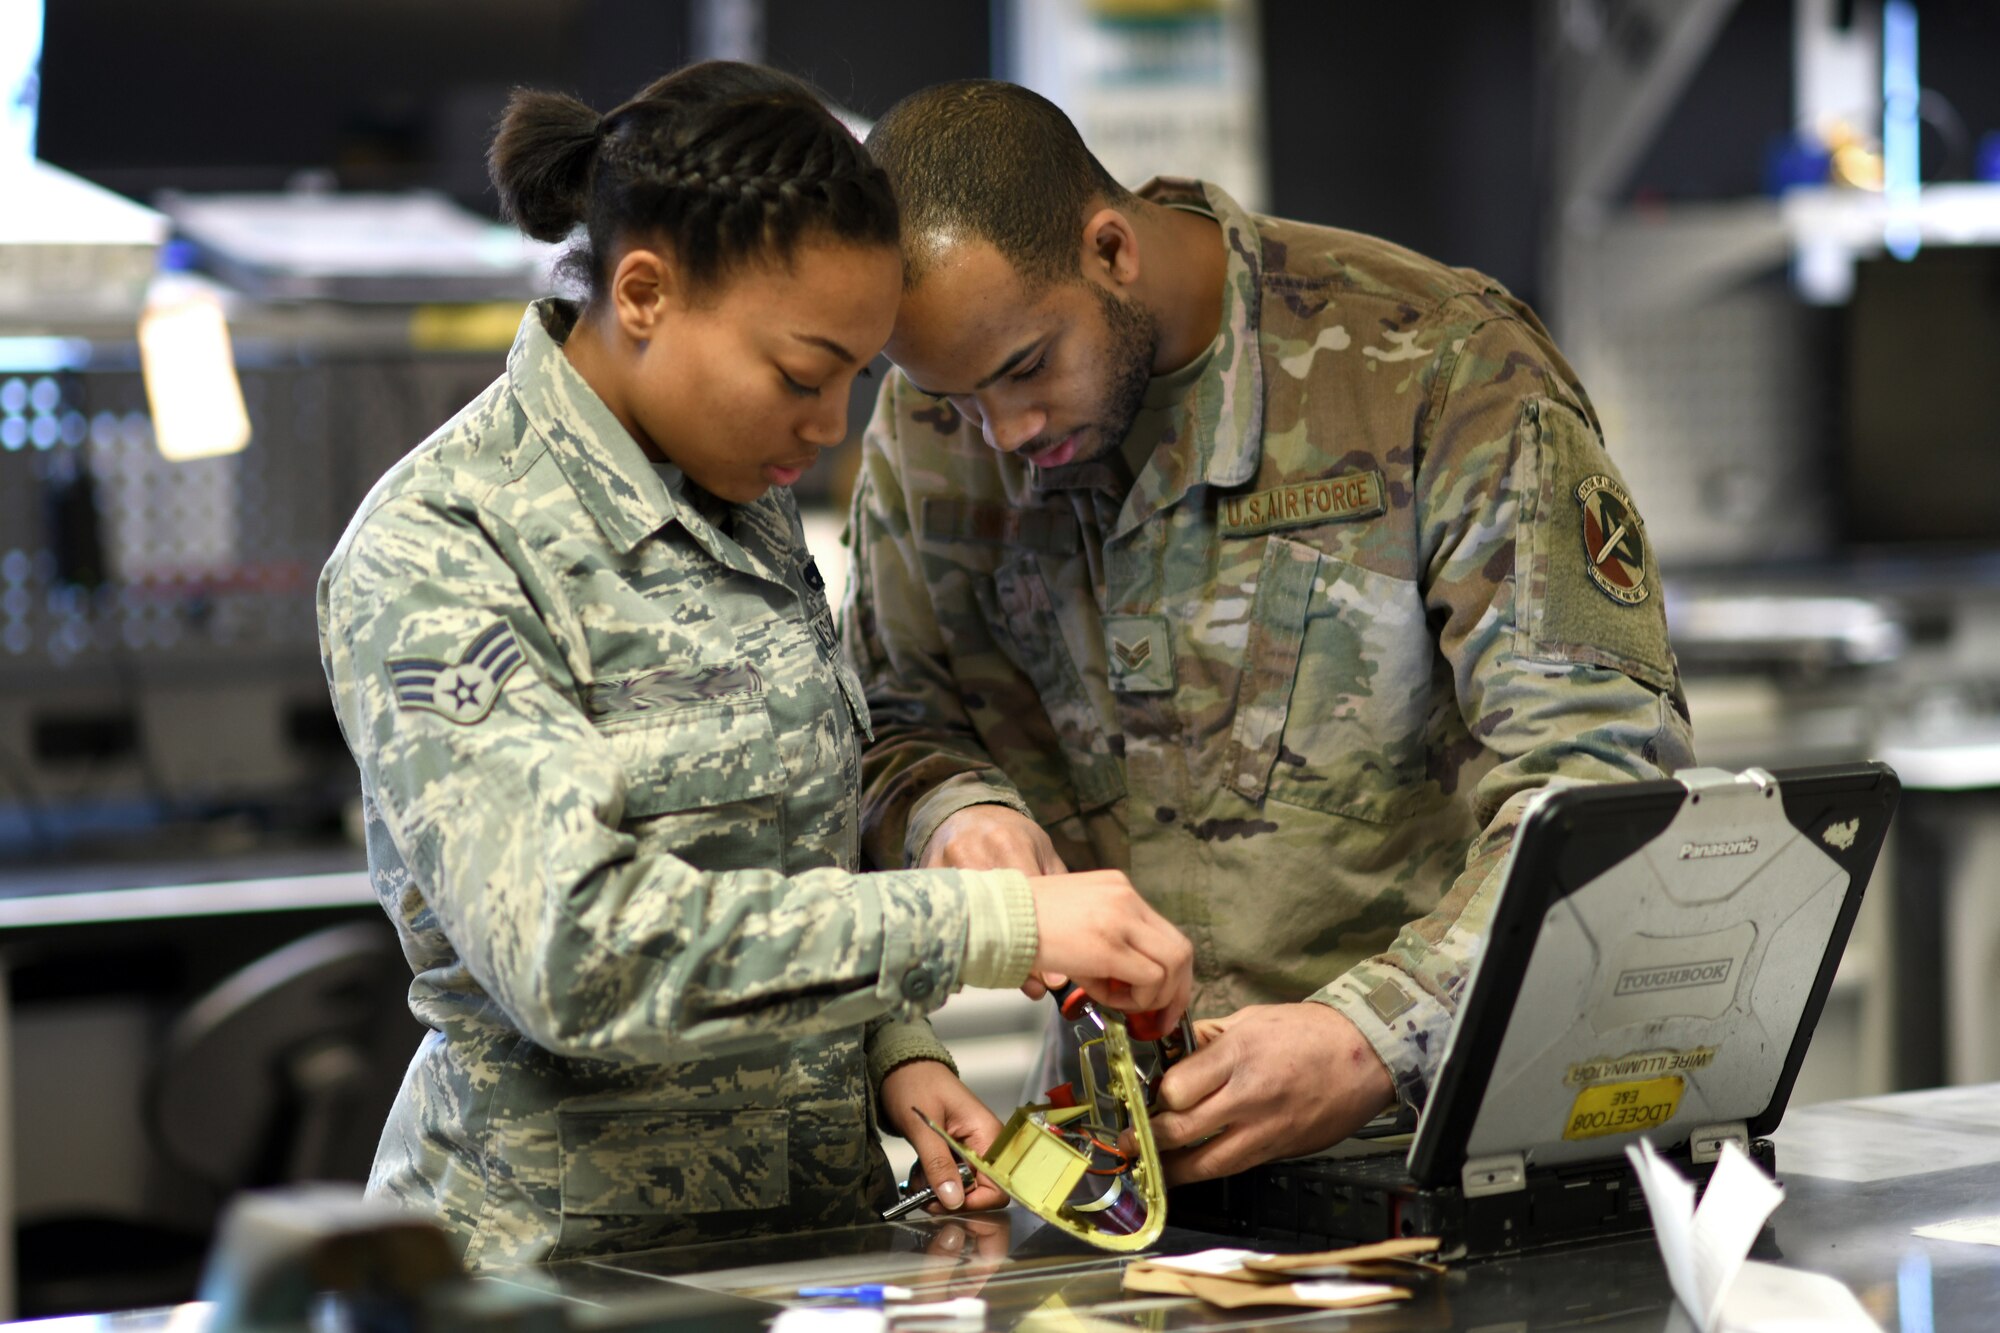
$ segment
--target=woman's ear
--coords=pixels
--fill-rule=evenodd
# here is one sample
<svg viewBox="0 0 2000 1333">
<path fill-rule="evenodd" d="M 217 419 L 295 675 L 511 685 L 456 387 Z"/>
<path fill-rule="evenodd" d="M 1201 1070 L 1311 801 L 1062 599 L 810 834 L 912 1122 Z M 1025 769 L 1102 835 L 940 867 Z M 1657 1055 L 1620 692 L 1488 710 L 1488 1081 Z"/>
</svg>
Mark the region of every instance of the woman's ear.
<svg viewBox="0 0 2000 1333">
<path fill-rule="evenodd" d="M 612 276 L 611 295 L 617 324 L 623 333 L 637 341 L 646 341 L 656 334 L 670 307 L 678 300 L 680 293 L 679 275 L 670 257 L 660 251 L 634 247 L 620 258 Z"/>
</svg>

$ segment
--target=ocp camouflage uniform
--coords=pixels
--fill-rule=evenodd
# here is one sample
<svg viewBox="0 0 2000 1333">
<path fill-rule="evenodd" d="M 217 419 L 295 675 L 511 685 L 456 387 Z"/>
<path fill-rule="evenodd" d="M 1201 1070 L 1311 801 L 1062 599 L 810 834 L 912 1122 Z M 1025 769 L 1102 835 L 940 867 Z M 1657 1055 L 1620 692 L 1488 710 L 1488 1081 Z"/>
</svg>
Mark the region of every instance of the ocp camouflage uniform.
<svg viewBox="0 0 2000 1333">
<path fill-rule="evenodd" d="M 869 1220 L 888 1186 L 869 1081 L 911 1057 L 946 1058 L 920 1017 L 960 983 L 1015 984 L 1032 962 L 1033 928 L 979 980 L 967 955 L 969 910 L 1026 901 L 1023 876 L 938 872 L 856 876 L 858 740 L 868 721 L 857 682 L 835 655 L 833 623 L 787 490 L 745 506 L 703 505 L 675 468 L 652 464 L 560 353 L 575 309 L 544 301 L 526 315 L 502 378 L 383 478 L 359 509 L 318 586 L 324 664 L 344 731 L 361 767 L 371 875 L 415 974 L 410 1007 L 428 1027 L 382 1139 L 369 1188 L 438 1217 L 474 1267 Z"/>
<path fill-rule="evenodd" d="M 885 384 L 867 440 L 850 530 L 855 562 L 843 643 L 864 684 L 877 731 L 864 756 L 863 855 L 888 866 L 916 857 L 944 817 L 972 803 L 1005 803 L 1042 824 L 1071 868 L 1117 867 L 1196 944 L 1196 1014 L 1312 998 L 1351 1018 L 1391 1069 L 1401 1098 L 1420 1105 L 1492 907 L 1497 868 L 1528 795 L 1549 784 L 1654 778 L 1691 762 L 1691 734 L 1652 559 L 1582 388 L 1534 315 L 1495 282 L 1363 235 L 1249 215 L 1213 185 L 1163 179 L 1148 197 L 1218 218 L 1229 256 L 1219 341 L 1134 475 L 1118 453 L 1041 472 L 984 444 L 978 428 L 898 375 Z"/>
</svg>

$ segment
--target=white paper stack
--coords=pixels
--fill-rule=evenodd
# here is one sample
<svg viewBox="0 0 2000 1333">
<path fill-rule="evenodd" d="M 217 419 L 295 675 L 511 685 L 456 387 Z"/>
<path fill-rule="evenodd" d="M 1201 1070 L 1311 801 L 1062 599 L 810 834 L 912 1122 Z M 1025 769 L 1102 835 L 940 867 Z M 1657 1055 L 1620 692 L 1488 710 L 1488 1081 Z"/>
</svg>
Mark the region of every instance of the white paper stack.
<svg viewBox="0 0 2000 1333">
<path fill-rule="evenodd" d="M 1763 1225 L 1782 1200 L 1784 1193 L 1733 1144 L 1727 1142 L 1698 1209 L 1693 1185 L 1643 1139 L 1626 1149 L 1647 1198 L 1659 1244 L 1675 1294 L 1701 1333 L 1882 1333 L 1849 1289 L 1834 1278 L 1748 1260 L 1749 1251 Z"/>
</svg>

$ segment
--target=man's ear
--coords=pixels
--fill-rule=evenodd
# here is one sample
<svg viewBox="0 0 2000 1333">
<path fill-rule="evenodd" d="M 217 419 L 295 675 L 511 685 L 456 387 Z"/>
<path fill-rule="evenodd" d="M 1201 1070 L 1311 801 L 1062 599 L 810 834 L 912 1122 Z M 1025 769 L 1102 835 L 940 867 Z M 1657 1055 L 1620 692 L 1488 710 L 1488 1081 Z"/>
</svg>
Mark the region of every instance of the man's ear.
<svg viewBox="0 0 2000 1333">
<path fill-rule="evenodd" d="M 1140 263 L 1136 231 L 1129 217 L 1118 208 L 1106 207 L 1097 210 L 1086 221 L 1083 231 L 1083 262 L 1085 275 L 1116 287 L 1129 287 L 1139 277 Z"/>
<path fill-rule="evenodd" d="M 660 251 L 644 248 L 632 248 L 621 257 L 612 275 L 610 292 L 618 326 L 627 336 L 639 341 L 650 339 L 656 333 L 670 306 L 678 300 L 680 293 L 680 276 L 670 256 Z"/>
</svg>

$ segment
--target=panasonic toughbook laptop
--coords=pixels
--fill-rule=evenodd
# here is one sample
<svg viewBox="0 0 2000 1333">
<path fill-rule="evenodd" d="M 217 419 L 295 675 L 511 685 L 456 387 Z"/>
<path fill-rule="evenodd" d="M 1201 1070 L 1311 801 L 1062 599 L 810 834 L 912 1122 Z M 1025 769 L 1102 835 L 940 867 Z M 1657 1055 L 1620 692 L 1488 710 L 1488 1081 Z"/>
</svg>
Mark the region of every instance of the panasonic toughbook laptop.
<svg viewBox="0 0 2000 1333">
<path fill-rule="evenodd" d="M 1555 790 L 1538 798 L 1518 829 L 1485 950 L 1475 963 L 1430 1096 L 1411 1137 L 1351 1140 L 1324 1155 L 1273 1162 L 1235 1177 L 1173 1190 L 1168 1207 L 1176 1227 L 1330 1245 L 1407 1235 L 1439 1235 L 1444 1257 L 1479 1257 L 1649 1230 L 1651 1220 L 1623 1149 L 1640 1134 L 1703 1185 L 1725 1141 L 1734 1140 L 1766 1169 L 1775 1169 L 1768 1134 L 1778 1123 L 1824 1003 L 1899 794 L 1898 778 L 1883 764 L 1856 764 L 1773 771 L 1684 770 L 1675 779 Z"/>
</svg>

